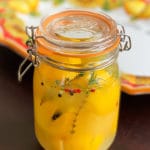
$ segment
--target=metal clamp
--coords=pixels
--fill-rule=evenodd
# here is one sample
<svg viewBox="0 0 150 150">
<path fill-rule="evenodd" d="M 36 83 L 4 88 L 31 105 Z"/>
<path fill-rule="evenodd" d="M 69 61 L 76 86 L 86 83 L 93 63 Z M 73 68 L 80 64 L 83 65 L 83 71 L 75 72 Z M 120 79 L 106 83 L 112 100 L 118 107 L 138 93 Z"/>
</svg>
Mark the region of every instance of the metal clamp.
<svg viewBox="0 0 150 150">
<path fill-rule="evenodd" d="M 118 33 L 119 31 L 118 35 L 120 36 L 120 41 L 119 50 L 122 51 L 127 51 L 131 49 L 131 40 L 130 36 L 129 36 L 125 34 L 125 30 L 123 26 L 122 25 L 118 25 Z"/>
<path fill-rule="evenodd" d="M 25 58 L 20 65 L 18 71 L 18 81 L 22 81 L 22 79 L 24 75 L 32 66 L 36 67 L 39 66 L 39 60 L 37 52 L 36 44 L 35 39 L 36 39 L 35 34 L 35 29 L 36 31 L 37 27 L 30 26 L 32 27 L 26 27 L 26 31 L 25 29 L 27 36 L 28 34 L 29 39 L 27 40 L 26 44 L 28 48 L 27 53 L 29 54 L 28 57 Z M 28 65 L 27 64 L 24 70 L 23 69 L 24 65 L 26 64 L 28 60 L 32 60 L 31 61 Z"/>
</svg>

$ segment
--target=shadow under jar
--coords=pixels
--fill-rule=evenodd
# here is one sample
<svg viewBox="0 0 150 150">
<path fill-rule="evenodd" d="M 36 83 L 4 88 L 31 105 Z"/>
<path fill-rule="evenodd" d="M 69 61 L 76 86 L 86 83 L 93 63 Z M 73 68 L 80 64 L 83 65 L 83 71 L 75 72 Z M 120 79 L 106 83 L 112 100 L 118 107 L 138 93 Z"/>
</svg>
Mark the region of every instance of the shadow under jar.
<svg viewBox="0 0 150 150">
<path fill-rule="evenodd" d="M 35 128 L 36 137 L 45 150 L 106 150 L 112 143 L 116 134 L 118 119 L 120 88 L 120 83 L 118 67 L 116 60 L 118 55 L 121 37 L 117 28 L 115 21 L 109 17 L 103 14 L 95 12 L 78 10 L 68 10 L 50 15 L 42 20 L 40 26 L 36 29 L 34 38 L 35 42 L 36 56 L 38 58 L 39 64 L 34 70 L 34 106 Z"/>
</svg>

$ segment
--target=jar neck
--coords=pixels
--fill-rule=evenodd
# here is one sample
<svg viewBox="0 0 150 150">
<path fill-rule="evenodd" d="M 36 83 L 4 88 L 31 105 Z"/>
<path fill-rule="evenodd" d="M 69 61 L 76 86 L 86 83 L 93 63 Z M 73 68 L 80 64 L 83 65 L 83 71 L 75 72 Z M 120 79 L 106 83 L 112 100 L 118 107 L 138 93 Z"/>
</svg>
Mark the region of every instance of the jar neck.
<svg viewBox="0 0 150 150">
<path fill-rule="evenodd" d="M 43 62 L 41 61 L 45 62 L 51 66 L 56 68 L 58 69 L 70 71 L 80 72 L 93 70 L 97 70 L 97 69 L 101 70 L 106 68 L 116 62 L 118 56 L 119 50 L 119 48 L 117 48 L 112 51 L 108 53 L 106 53 L 102 55 L 90 57 L 81 57 L 83 58 L 77 57 L 68 57 L 60 55 L 54 54 L 51 55 L 51 57 L 46 56 L 42 55 L 39 55 L 40 61 Z"/>
</svg>

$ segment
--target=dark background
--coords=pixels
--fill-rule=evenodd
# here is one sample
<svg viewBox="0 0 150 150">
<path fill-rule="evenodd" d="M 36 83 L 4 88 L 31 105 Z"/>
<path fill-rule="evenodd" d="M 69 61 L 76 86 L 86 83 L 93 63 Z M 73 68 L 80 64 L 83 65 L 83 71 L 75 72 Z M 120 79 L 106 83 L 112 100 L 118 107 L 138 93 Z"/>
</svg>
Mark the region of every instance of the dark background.
<svg viewBox="0 0 150 150">
<path fill-rule="evenodd" d="M 38 143 L 35 137 L 33 123 L 34 123 L 33 116 L 33 112 L 32 89 L 32 80 L 33 66 L 31 69 L 25 76 L 20 84 L 17 80 L 17 71 L 19 65 L 23 59 L 19 56 L 12 52 L 6 47 L 0 46 L 0 150 L 43 150 Z M 110 150 L 150 150 L 150 95 L 144 95 L 132 96 L 122 93 L 121 98 L 121 103 L 118 132 L 115 140 Z"/>
</svg>

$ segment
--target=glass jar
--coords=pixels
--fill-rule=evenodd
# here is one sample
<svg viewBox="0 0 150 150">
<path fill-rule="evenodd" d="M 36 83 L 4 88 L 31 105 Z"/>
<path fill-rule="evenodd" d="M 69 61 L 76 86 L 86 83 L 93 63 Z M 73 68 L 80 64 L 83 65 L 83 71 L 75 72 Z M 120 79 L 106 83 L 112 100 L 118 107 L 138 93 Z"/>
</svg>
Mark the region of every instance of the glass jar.
<svg viewBox="0 0 150 150">
<path fill-rule="evenodd" d="M 119 50 L 128 49 L 130 48 L 129 41 L 125 42 L 126 36 L 123 29 L 118 29 L 115 21 L 111 18 L 103 14 L 95 12 L 79 10 L 67 10 L 49 16 L 43 19 L 39 27 L 38 28 L 30 27 L 31 31 L 28 35 L 32 37 L 28 43 L 29 48 L 28 52 L 32 55 L 33 62 L 36 66 L 34 72 L 34 106 L 35 128 L 36 137 L 45 150 L 106 150 L 112 143 L 116 134 L 118 119 L 119 106 L 120 88 L 120 82 L 117 62 L 117 58 Z M 121 43 L 122 40 L 125 44 Z"/>
</svg>

